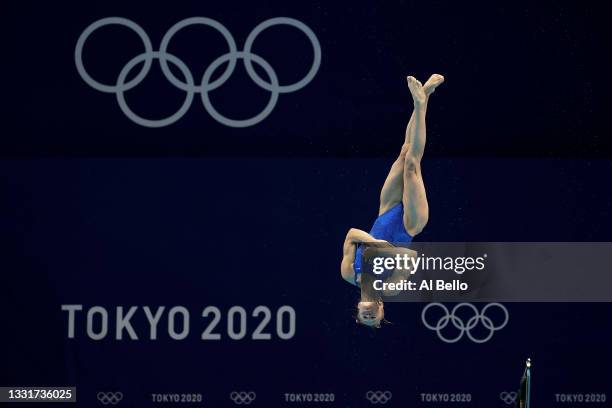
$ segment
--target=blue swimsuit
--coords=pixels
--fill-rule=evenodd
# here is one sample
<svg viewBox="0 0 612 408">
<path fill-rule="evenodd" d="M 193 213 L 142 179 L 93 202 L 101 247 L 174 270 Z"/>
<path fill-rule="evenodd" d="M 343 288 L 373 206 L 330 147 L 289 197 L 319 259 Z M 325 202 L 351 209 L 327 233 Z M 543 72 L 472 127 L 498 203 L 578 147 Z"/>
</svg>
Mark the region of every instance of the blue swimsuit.
<svg viewBox="0 0 612 408">
<path fill-rule="evenodd" d="M 412 241 L 413 237 L 409 235 L 405 229 L 403 221 L 403 204 L 399 203 L 377 217 L 370 231 L 370 233 L 374 238 L 384 240 L 391 243 L 408 243 Z M 359 286 L 358 278 L 361 273 L 362 261 L 363 245 L 359 244 L 356 251 L 355 258 L 353 266 L 355 274 L 355 284 Z"/>
</svg>

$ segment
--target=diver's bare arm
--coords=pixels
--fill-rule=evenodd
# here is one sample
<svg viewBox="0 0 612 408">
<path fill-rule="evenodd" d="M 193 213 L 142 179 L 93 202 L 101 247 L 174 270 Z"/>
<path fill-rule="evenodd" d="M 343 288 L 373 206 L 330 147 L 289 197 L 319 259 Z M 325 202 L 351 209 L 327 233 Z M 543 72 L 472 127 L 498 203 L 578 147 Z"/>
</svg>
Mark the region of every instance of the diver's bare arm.
<svg viewBox="0 0 612 408">
<path fill-rule="evenodd" d="M 345 248 L 352 245 L 354 247 L 358 244 L 366 243 L 371 244 L 378 247 L 393 247 L 390 243 L 384 240 L 377 239 L 370 234 L 364 231 L 355 228 L 351 228 L 347 234 L 345 241 Z"/>
<path fill-rule="evenodd" d="M 351 283 L 354 283 L 354 270 L 353 265 L 356 253 L 357 245 L 363 243 L 378 243 L 382 245 L 387 245 L 388 243 L 383 240 L 378 240 L 368 233 L 359 229 L 351 228 L 347 233 L 343 247 L 343 257 L 341 265 L 341 274 L 344 279 Z"/>
<path fill-rule="evenodd" d="M 350 260 L 351 263 L 354 262 L 356 247 L 358 244 L 366 242 L 372 242 L 381 241 L 376 239 L 368 233 L 359 229 L 351 228 L 347 233 L 343 247 L 343 260 Z"/>
</svg>

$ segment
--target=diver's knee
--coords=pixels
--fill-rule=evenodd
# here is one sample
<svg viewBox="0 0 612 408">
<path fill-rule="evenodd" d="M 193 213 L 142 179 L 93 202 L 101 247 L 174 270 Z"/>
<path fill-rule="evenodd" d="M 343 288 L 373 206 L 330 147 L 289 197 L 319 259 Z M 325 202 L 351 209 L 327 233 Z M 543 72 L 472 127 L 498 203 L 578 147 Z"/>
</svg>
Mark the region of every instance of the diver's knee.
<svg viewBox="0 0 612 408">
<path fill-rule="evenodd" d="M 421 233 L 424 228 L 424 226 L 416 225 L 417 226 L 410 227 L 406 227 L 406 230 L 411 237 L 415 237 L 417 235 Z"/>
<path fill-rule="evenodd" d="M 419 216 L 417 220 L 412 220 L 404 219 L 404 227 L 406 231 L 409 235 L 413 237 L 421 233 L 423 229 L 424 229 L 428 222 L 428 216 L 424 215 L 423 216 Z"/>
<path fill-rule="evenodd" d="M 416 177 L 418 173 L 418 170 L 420 165 L 419 160 L 415 157 L 411 155 L 407 155 L 405 158 L 404 163 L 404 174 L 409 177 Z"/>
</svg>

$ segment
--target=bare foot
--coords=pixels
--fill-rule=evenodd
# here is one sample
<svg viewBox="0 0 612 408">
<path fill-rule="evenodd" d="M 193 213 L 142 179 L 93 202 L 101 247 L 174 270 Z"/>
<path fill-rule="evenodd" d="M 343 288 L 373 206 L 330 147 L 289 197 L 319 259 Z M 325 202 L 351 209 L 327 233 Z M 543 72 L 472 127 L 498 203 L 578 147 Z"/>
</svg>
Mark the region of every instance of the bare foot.
<svg viewBox="0 0 612 408">
<path fill-rule="evenodd" d="M 415 107 L 420 105 L 425 104 L 427 97 L 424 91 L 423 86 L 417 79 L 412 76 L 408 76 L 407 79 L 408 86 L 412 95 L 414 101 Z"/>
<path fill-rule="evenodd" d="M 435 90 L 437 86 L 438 86 L 444 82 L 444 78 L 442 75 L 438 74 L 433 74 L 426 82 L 423 86 L 423 90 L 425 94 L 427 97 L 432 94 Z"/>
</svg>

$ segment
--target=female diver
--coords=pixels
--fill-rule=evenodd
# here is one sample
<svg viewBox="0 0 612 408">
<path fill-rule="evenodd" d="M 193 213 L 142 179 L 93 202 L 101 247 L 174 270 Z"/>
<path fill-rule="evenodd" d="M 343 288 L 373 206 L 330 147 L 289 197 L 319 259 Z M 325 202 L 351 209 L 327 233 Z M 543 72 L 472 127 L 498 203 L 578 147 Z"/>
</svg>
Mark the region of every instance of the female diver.
<svg viewBox="0 0 612 408">
<path fill-rule="evenodd" d="M 393 164 L 382 188 L 380 199 L 379 214 L 369 233 L 353 228 L 349 230 L 344 243 L 341 276 L 350 283 L 359 287 L 361 282 L 362 242 L 381 247 L 393 247 L 392 242 L 408 243 L 424 228 L 428 220 L 429 210 L 420 165 L 423 156 L 426 138 L 426 128 L 425 121 L 427 105 L 430 95 L 444 80 L 443 75 L 435 74 L 423 85 L 411 75 L 406 78 L 413 100 L 414 108 L 405 133 L 405 140 L 398 157 Z M 357 321 L 369 327 L 379 327 L 384 317 L 383 301 L 362 294 L 358 307 Z M 397 280 L 407 276 L 397 276 L 397 269 L 391 279 Z"/>
</svg>

